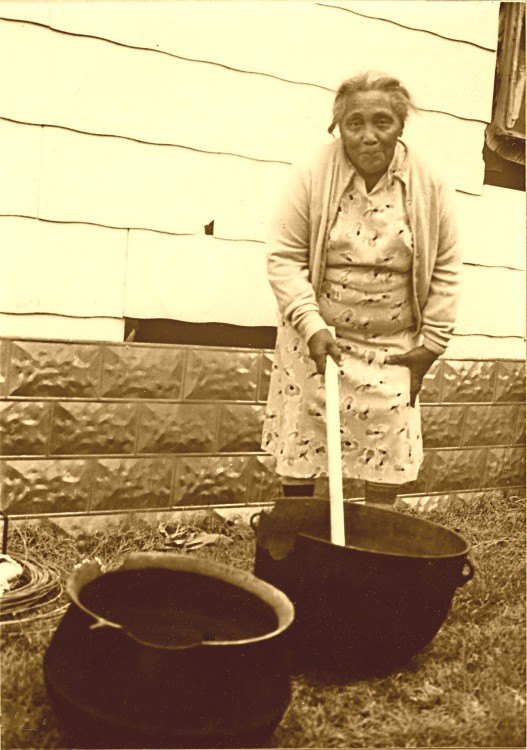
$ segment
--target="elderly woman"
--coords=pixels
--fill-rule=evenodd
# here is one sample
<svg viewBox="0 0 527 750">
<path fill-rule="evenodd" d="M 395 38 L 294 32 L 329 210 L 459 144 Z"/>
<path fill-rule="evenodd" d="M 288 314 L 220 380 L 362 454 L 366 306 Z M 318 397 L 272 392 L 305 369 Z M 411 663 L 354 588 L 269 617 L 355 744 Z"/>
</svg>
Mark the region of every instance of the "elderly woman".
<svg viewBox="0 0 527 750">
<path fill-rule="evenodd" d="M 445 349 L 453 329 L 458 293 L 459 261 L 451 195 L 440 178 L 400 139 L 409 111 L 415 108 L 408 92 L 397 79 L 381 74 L 366 73 L 344 81 L 336 95 L 330 134 L 338 126 L 341 137 L 326 145 L 306 168 L 294 170 L 293 178 L 271 225 L 267 273 L 281 314 L 261 446 L 275 457 L 286 495 L 312 494 L 315 478 L 327 475 L 324 384 L 322 379 L 328 354 L 339 366 L 343 476 L 365 480 L 367 502 L 393 504 L 400 485 L 416 479 L 423 457 L 418 393 L 427 370 Z M 335 328 L 335 339 L 328 328 Z"/>
</svg>

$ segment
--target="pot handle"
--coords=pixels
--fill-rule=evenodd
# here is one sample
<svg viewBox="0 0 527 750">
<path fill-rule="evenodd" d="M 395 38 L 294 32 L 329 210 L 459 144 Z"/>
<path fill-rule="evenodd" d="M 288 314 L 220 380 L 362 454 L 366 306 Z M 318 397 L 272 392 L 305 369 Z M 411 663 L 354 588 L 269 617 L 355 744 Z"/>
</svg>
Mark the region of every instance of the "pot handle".
<svg viewBox="0 0 527 750">
<path fill-rule="evenodd" d="M 475 571 L 474 567 L 472 563 L 469 559 L 465 559 L 463 567 L 460 574 L 460 578 L 457 585 L 459 586 L 463 586 L 467 583 L 473 578 Z"/>
<path fill-rule="evenodd" d="M 258 520 L 262 514 L 262 511 L 258 511 L 260 512 L 257 512 L 252 515 L 251 516 L 249 520 L 250 526 L 256 534 L 258 526 L 255 524 L 257 518 Z"/>
</svg>

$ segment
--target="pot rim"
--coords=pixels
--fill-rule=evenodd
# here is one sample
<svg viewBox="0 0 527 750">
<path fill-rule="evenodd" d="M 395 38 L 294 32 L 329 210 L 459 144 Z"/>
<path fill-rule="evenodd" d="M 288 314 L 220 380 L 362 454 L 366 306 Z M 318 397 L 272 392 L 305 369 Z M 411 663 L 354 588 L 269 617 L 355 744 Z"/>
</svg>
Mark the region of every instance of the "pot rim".
<svg viewBox="0 0 527 750">
<path fill-rule="evenodd" d="M 115 570 L 104 571 L 99 560 L 89 560 L 82 563 L 69 577 L 66 584 L 66 592 L 73 603 L 95 621 L 90 628 L 109 627 L 120 630 L 128 636 L 149 647 L 167 651 L 183 650 L 200 646 L 214 647 L 237 646 L 262 642 L 276 637 L 290 627 L 295 617 L 294 607 L 287 595 L 271 584 L 246 571 L 218 562 L 179 553 L 147 552 L 134 552 L 125 557 L 121 566 Z M 217 640 L 203 640 L 190 645 L 174 646 L 157 644 L 143 641 L 118 623 L 102 618 L 83 604 L 78 597 L 84 586 L 102 575 L 129 570 L 148 568 L 189 572 L 217 579 L 238 587 L 252 594 L 270 606 L 277 616 L 278 624 L 274 630 L 259 636 L 244 639 L 223 641 Z"/>
<path fill-rule="evenodd" d="M 416 523 L 439 529 L 444 533 L 456 538 L 463 548 L 456 552 L 436 554 L 414 553 L 376 550 L 351 544 L 347 544 L 343 547 L 338 546 L 338 549 L 346 549 L 378 556 L 393 558 L 405 558 L 415 560 L 449 560 L 466 558 L 471 550 L 471 546 L 460 533 L 430 520 L 402 514 L 392 508 L 348 502 L 344 502 L 345 512 L 383 514 L 387 513 L 401 517 L 401 514 L 412 523 Z M 321 502 L 326 504 L 329 512 L 330 501 L 324 497 L 317 496 L 297 498 L 284 497 L 280 496 L 274 499 L 275 504 L 269 513 L 264 510 L 260 514 L 270 517 L 280 501 L 284 501 L 288 505 L 299 501 L 308 506 Z M 333 547 L 337 546 L 332 543 L 330 539 L 325 539 L 306 532 L 296 531 L 294 534 L 295 538 L 299 536 Z"/>
</svg>

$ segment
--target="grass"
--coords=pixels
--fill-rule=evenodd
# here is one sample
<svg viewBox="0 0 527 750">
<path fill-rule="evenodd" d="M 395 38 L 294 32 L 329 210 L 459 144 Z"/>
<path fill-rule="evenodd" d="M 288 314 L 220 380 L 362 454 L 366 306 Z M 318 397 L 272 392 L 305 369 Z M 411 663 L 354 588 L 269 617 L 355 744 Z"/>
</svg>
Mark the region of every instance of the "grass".
<svg viewBox="0 0 527 750">
<path fill-rule="evenodd" d="M 274 747 L 294 748 L 435 747 L 505 748 L 525 747 L 525 521 L 523 499 L 487 495 L 469 505 L 461 503 L 420 515 L 450 528 L 456 528 L 472 546 L 471 558 L 477 570 L 474 579 L 456 593 L 452 610 L 432 644 L 403 670 L 386 677 L 359 681 L 346 685 L 335 685 L 322 675 L 312 674 L 292 677 L 292 701 L 273 739 Z M 4 750 L 19 748 L 64 748 L 60 729 L 48 705 L 40 666 L 55 623 L 40 622 L 24 629 L 3 628 L 2 682 Z M 83 558 L 97 556 L 107 565 L 114 568 L 128 551 L 153 549 L 163 541 L 158 530 L 145 524 L 74 539 L 49 522 L 12 532 L 13 548 L 27 546 L 32 552 L 60 565 L 66 571 Z M 187 532 L 222 532 L 219 543 L 189 553 L 203 555 L 250 570 L 254 559 L 254 534 L 243 521 L 226 521 L 213 514 L 189 520 Z"/>
</svg>

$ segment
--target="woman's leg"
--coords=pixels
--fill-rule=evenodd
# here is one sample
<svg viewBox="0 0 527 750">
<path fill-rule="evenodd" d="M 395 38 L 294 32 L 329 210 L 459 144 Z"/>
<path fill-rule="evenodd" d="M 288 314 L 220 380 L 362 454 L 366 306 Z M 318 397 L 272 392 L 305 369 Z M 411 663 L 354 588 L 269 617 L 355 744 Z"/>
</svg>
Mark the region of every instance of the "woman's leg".
<svg viewBox="0 0 527 750">
<path fill-rule="evenodd" d="M 295 478 L 282 476 L 283 495 L 287 497 L 292 496 L 313 496 L 314 492 L 314 479 L 304 478 Z"/>
<path fill-rule="evenodd" d="M 368 481 L 365 482 L 365 501 L 368 503 L 385 505 L 389 506 L 394 504 L 397 497 L 398 491 L 400 486 L 395 484 L 379 483 Z"/>
</svg>

